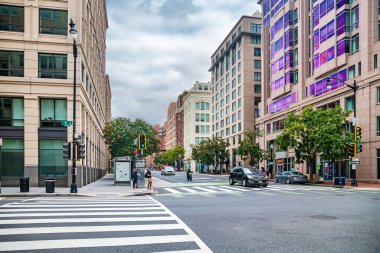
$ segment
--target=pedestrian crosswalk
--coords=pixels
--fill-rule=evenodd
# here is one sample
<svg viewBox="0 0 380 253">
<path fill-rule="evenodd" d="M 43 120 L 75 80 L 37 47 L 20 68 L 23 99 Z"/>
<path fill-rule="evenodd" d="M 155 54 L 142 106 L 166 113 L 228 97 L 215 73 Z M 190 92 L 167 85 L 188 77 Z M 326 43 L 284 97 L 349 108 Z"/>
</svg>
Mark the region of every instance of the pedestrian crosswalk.
<svg viewBox="0 0 380 253">
<path fill-rule="evenodd" d="M 0 252 L 19 252 L 23 251 L 34 252 L 61 250 L 69 250 L 69 252 L 92 252 L 96 251 L 109 252 L 115 251 L 124 252 L 212 252 L 195 233 L 181 220 L 161 203 L 148 196 L 128 198 L 80 198 L 59 198 L 43 197 L 10 203 L 0 206 Z"/>
<path fill-rule="evenodd" d="M 240 194 L 252 192 L 256 192 L 257 194 L 268 195 L 275 195 L 283 193 L 294 194 L 305 194 L 310 193 L 329 194 L 333 194 L 337 192 L 342 191 L 349 194 L 353 192 L 353 191 L 349 189 L 345 189 L 329 187 L 325 187 L 305 185 L 297 185 L 275 184 L 271 184 L 266 187 L 248 187 L 246 188 L 239 185 L 227 186 L 210 186 L 206 185 L 198 186 L 168 187 L 162 188 L 158 190 L 158 196 L 163 195 L 171 195 L 177 197 L 182 197 L 188 195 L 204 195 L 211 196 L 219 194 Z"/>
</svg>

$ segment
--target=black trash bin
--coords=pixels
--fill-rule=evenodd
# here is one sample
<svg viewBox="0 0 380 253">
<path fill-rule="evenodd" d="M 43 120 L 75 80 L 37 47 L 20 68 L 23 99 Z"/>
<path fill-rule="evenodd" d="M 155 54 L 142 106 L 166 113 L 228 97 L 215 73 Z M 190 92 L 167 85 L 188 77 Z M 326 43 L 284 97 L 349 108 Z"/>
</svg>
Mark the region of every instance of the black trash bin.
<svg viewBox="0 0 380 253">
<path fill-rule="evenodd" d="M 55 179 L 53 178 L 45 178 L 46 189 L 46 193 L 54 193 L 55 189 Z"/>
<path fill-rule="evenodd" d="M 334 185 L 339 185 L 339 177 L 335 177 L 334 180 Z"/>
<path fill-rule="evenodd" d="M 20 192 L 29 192 L 29 177 L 20 177 Z"/>
</svg>

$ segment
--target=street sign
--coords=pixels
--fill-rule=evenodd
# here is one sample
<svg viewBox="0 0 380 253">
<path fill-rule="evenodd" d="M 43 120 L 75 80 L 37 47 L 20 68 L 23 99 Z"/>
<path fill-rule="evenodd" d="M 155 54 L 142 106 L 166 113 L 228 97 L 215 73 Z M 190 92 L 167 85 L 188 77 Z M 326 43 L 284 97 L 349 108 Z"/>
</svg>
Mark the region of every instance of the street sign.
<svg viewBox="0 0 380 253">
<path fill-rule="evenodd" d="M 72 125 L 74 123 L 71 121 L 65 120 L 61 120 L 60 122 L 63 126 L 68 127 Z"/>
<path fill-rule="evenodd" d="M 357 117 L 353 117 L 352 120 L 353 125 L 355 126 L 359 124 L 359 118 Z"/>
<path fill-rule="evenodd" d="M 135 164 L 136 168 L 144 168 L 146 167 L 146 163 L 145 159 L 136 159 Z"/>
<path fill-rule="evenodd" d="M 354 165 L 360 165 L 360 161 L 359 158 L 354 158 L 351 160 L 351 164 Z"/>
</svg>

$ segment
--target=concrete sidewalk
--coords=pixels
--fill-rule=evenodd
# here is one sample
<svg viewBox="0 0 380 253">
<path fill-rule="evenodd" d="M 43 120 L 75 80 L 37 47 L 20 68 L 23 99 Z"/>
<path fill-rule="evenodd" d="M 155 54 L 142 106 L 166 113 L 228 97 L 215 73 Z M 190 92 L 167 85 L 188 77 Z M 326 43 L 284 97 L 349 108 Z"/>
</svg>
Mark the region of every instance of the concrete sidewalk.
<svg viewBox="0 0 380 253">
<path fill-rule="evenodd" d="M 102 178 L 90 184 L 78 189 L 78 193 L 70 193 L 70 187 L 55 187 L 55 193 L 46 193 L 46 187 L 30 187 L 28 192 L 20 192 L 20 187 L 2 187 L 0 197 L 30 197 L 53 196 L 74 196 L 85 197 L 108 196 L 135 196 L 150 195 L 156 192 L 154 189 L 157 187 L 168 187 L 172 184 L 158 178 L 153 178 L 153 190 L 147 190 L 146 188 L 132 189 L 131 184 L 114 185 L 114 174 L 108 174 Z"/>
</svg>

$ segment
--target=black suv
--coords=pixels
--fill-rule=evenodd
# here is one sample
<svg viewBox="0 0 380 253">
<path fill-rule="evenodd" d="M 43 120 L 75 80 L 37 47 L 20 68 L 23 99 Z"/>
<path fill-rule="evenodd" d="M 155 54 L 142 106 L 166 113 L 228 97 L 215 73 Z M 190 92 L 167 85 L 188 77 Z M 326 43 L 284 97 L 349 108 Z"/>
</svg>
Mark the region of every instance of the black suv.
<svg viewBox="0 0 380 253">
<path fill-rule="evenodd" d="M 230 185 L 232 185 L 236 182 L 240 182 L 244 187 L 251 185 L 266 187 L 268 186 L 268 178 L 265 173 L 251 167 L 236 167 L 231 170 L 229 180 Z"/>
</svg>

